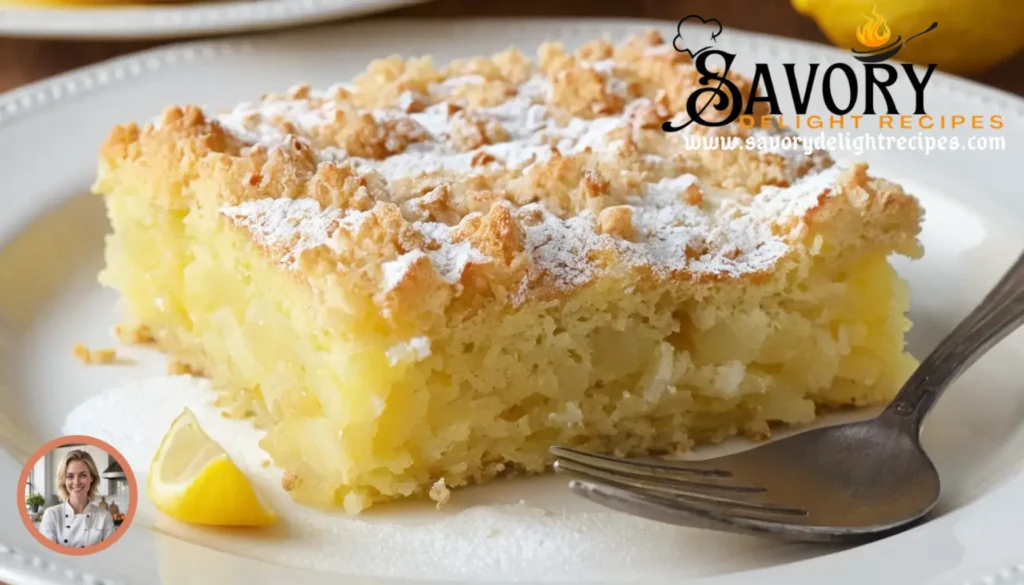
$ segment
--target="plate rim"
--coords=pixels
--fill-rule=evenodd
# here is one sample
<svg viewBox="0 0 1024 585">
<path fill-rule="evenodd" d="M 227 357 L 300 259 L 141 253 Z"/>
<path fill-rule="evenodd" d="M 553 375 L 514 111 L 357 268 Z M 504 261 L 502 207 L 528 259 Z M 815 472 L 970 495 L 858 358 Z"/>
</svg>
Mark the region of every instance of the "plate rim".
<svg viewBox="0 0 1024 585">
<path fill-rule="evenodd" d="M 210 59 L 253 50 L 259 43 L 294 34 L 293 30 L 216 40 L 195 40 L 170 44 L 124 55 L 68 71 L 0 94 L 0 136 L 8 124 L 29 119 L 78 96 L 88 95 L 94 90 L 130 82 L 146 74 L 158 74 L 161 69 L 198 59 Z M 33 552 L 0 543 L 0 578 L 25 579 L 32 583 L 94 583 L 96 578 L 86 573 L 79 573 Z M 553 31 L 610 27 L 621 33 L 631 28 L 663 25 L 674 21 L 653 19 L 609 18 L 524 17 L 520 18 L 466 17 L 454 19 L 466 24 L 485 25 L 499 22 L 506 27 L 510 22 L 547 27 Z M 1024 122 L 1024 97 L 937 70 L 935 80 L 947 90 L 974 100 L 981 105 L 1000 108 Z M 970 579 L 957 582 L 1011 585 L 1024 583 L 1024 554 L 1016 553 L 1011 562 L 972 562 L 981 573 L 973 573 Z M 1024 472 L 1014 477 L 1006 479 L 989 493 L 929 524 L 949 527 L 951 517 L 963 516 L 983 503 L 998 498 L 1024 504 Z M 824 44 L 729 28 L 750 44 L 781 43 L 801 52 L 810 52 L 828 62 L 834 61 L 845 53 Z M 376 22 L 375 26 L 400 26 L 423 22 L 412 18 L 396 18 Z M 823 561 L 833 555 L 824 556 L 789 564 L 793 566 Z M 321 28 L 342 28 L 348 24 L 334 23 Z M 989 513 L 991 520 L 1001 520 L 1000 516 Z M 0 233 L 0 247 L 6 243 Z M 1011 488 L 1015 488 L 1020 495 L 1015 497 Z"/>
<path fill-rule="evenodd" d="M 64 92 L 69 82 L 82 81 L 86 92 L 109 83 L 102 78 L 110 76 L 120 83 L 180 62 L 187 62 L 197 58 L 207 59 L 252 50 L 259 42 L 270 42 L 279 37 L 295 34 L 295 30 L 284 29 L 218 39 L 185 40 L 140 50 L 106 59 L 25 84 L 0 93 L 0 129 L 10 120 L 30 113 L 39 107 L 75 94 L 77 90 Z M 977 81 L 936 69 L 933 75 L 935 83 L 953 93 L 976 98 L 981 105 L 998 107 L 1024 119 L 1024 97 Z M 559 24 L 560 28 L 582 26 L 619 25 L 629 24 L 636 26 L 664 24 L 675 21 L 660 19 L 606 17 L 581 18 L 565 17 L 480 17 L 470 16 L 445 19 L 471 25 L 490 22 L 517 23 L 526 26 L 536 23 Z M 799 46 L 801 50 L 817 52 L 829 63 L 846 54 L 835 47 L 811 41 L 724 27 L 758 43 L 780 43 Z M 399 26 L 420 22 L 414 17 L 388 18 L 379 24 Z M 345 26 L 345 22 L 315 24 L 307 30 L 313 31 Z M 372 2 L 392 2 L 410 5 L 428 0 L 368 0 Z M 0 35 L 7 34 L 3 29 L 3 9 L 0 7 Z M 273 0 L 287 2 L 294 0 Z"/>
</svg>

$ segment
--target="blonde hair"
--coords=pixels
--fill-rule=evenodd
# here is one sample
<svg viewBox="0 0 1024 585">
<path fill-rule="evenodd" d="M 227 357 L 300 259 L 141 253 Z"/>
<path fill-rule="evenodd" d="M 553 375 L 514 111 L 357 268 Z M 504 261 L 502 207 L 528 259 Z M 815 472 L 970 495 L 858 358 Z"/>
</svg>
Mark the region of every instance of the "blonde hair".
<svg viewBox="0 0 1024 585">
<path fill-rule="evenodd" d="M 80 461 L 86 464 L 92 477 L 92 481 L 87 495 L 88 501 L 92 501 L 96 497 L 99 486 L 99 474 L 98 469 L 92 457 L 88 452 L 78 449 L 74 449 L 67 453 L 61 462 L 58 468 L 55 480 L 55 486 L 61 500 L 65 502 L 69 499 L 70 495 L 66 487 L 65 483 L 68 466 L 73 462 Z"/>
</svg>

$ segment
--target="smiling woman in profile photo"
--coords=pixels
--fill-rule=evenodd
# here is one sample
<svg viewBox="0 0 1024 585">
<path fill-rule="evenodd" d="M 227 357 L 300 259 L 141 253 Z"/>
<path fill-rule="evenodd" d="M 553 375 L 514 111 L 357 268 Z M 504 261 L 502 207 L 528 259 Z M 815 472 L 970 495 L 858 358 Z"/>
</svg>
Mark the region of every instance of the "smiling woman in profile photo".
<svg viewBox="0 0 1024 585">
<path fill-rule="evenodd" d="M 74 548 L 82 548 L 99 544 L 112 535 L 115 529 L 112 516 L 109 512 L 92 502 L 98 492 L 99 474 L 98 469 L 91 455 L 85 451 L 76 449 L 67 453 L 60 463 L 55 480 L 56 488 L 62 502 L 45 510 L 39 529 L 44 536 L 58 545 Z"/>
</svg>

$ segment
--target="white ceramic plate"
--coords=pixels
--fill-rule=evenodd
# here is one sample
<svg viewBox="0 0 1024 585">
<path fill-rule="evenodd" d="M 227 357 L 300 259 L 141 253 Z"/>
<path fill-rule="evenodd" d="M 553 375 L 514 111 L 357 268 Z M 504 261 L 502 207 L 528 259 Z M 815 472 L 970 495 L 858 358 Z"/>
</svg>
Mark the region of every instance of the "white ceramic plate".
<svg viewBox="0 0 1024 585">
<path fill-rule="evenodd" d="M 78 7 L 57 5 L 45 7 L 21 3 L 17 0 L 0 3 L 0 36 L 34 37 L 76 39 L 135 39 L 197 36 L 281 28 L 342 18 L 351 18 L 417 3 L 425 0 L 234 0 L 194 1 L 186 3 L 167 3 L 104 5 Z"/>
<path fill-rule="evenodd" d="M 425 504 L 385 505 L 358 519 L 316 514 L 290 504 L 275 484 L 281 471 L 260 468 L 251 428 L 222 421 L 205 403 L 208 390 L 190 380 L 162 378 L 162 358 L 146 351 L 126 349 L 138 366 L 84 367 L 72 360 L 69 349 L 79 340 L 94 346 L 110 344 L 116 296 L 95 285 L 107 225 L 101 201 L 87 193 L 93 177 L 95 150 L 113 123 L 149 119 L 166 104 L 188 102 L 221 107 L 304 80 L 321 86 L 350 77 L 377 55 L 432 53 L 438 61 L 494 51 L 514 44 L 531 53 L 543 39 L 559 39 L 571 46 L 604 33 L 616 39 L 651 25 L 671 39 L 675 23 L 561 20 L 487 21 L 361 23 L 245 40 L 171 47 L 99 65 L 0 96 L 0 174 L 3 178 L 0 242 L 0 494 L 0 580 L 30 583 L 215 583 L 222 584 L 554 581 L 737 584 L 862 583 L 1024 583 L 1024 425 L 1024 384 L 1021 380 L 1024 338 L 1014 334 L 973 367 L 944 397 L 929 420 L 924 440 L 944 479 L 942 502 L 931 522 L 897 536 L 854 549 L 808 547 L 685 529 L 629 518 L 568 497 L 559 478 L 508 481 L 462 491 L 440 512 Z M 155 441 L 184 404 L 192 404 L 208 429 L 274 498 L 285 520 L 279 530 L 262 533 L 197 530 L 161 518 L 143 496 L 134 525 L 117 545 L 90 557 L 62 558 L 42 548 L 23 530 L 10 496 L 23 461 L 37 446 L 67 430 L 93 432 L 123 450 L 141 478 Z M 930 114 L 979 113 L 1003 115 L 1007 150 L 1000 152 L 867 152 L 874 172 L 900 181 L 919 196 L 928 213 L 922 237 L 928 252 L 922 261 L 897 263 L 913 287 L 911 350 L 921 357 L 967 312 L 1024 247 L 1024 203 L 1015 166 L 1024 143 L 1024 102 L 1006 94 L 936 73 L 926 100 Z M 720 42 L 740 55 L 736 67 L 749 72 L 754 60 L 805 63 L 847 59 L 844 53 L 823 47 L 727 30 Z M 83 403 L 92 400 L 92 415 L 66 417 Z"/>
</svg>

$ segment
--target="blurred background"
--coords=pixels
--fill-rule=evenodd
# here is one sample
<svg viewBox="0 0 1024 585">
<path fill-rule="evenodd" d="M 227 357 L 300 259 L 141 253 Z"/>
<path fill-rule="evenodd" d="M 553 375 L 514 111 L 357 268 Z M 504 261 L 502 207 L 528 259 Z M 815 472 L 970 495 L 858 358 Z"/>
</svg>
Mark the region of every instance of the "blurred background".
<svg viewBox="0 0 1024 585">
<path fill-rule="evenodd" d="M 916 54 L 908 49 L 899 57 L 940 63 L 939 70 L 958 74 L 1017 95 L 1024 95 L 1024 54 L 1020 50 L 1024 40 L 1024 0 L 879 0 L 501 0 L 435 0 L 366 17 L 362 19 L 420 18 L 425 19 L 482 16 L 507 17 L 628 17 L 676 21 L 690 13 L 719 19 L 727 27 L 849 47 L 857 26 L 864 24 L 864 18 L 876 5 L 893 27 L 902 30 L 918 30 L 937 20 L 941 27 L 914 44 Z M 174 40 L 124 41 L 77 41 L 0 38 L 0 93 L 67 70 Z M 34 3 L 40 0 L 0 0 Z M 79 4 L 90 0 L 62 0 Z"/>
</svg>

